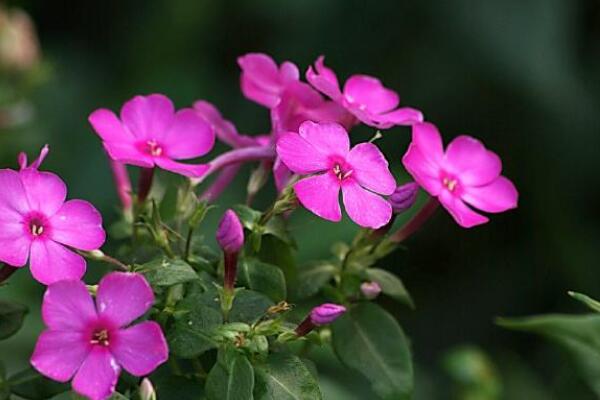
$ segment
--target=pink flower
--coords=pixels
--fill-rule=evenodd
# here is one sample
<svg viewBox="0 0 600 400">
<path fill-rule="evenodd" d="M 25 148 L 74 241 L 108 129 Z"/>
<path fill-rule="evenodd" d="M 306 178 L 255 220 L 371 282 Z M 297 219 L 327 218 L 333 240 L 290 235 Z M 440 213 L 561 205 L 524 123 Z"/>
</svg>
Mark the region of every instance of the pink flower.
<svg viewBox="0 0 600 400">
<path fill-rule="evenodd" d="M 66 184 L 54 173 L 37 171 L 48 152 L 47 146 L 42 149 L 40 157 L 27 167 L 27 156 L 23 153 L 19 154 L 20 172 L 9 169 L 0 170 L 0 257 L 0 261 L 15 267 L 23 267 L 29 259 L 32 276 L 45 285 L 64 279 L 80 279 L 85 272 L 86 264 L 84 258 L 69 249 L 69 247 L 89 251 L 99 249 L 105 241 L 105 232 L 102 227 L 102 216 L 89 202 L 82 200 L 71 200 L 65 201 L 67 192 Z"/>
<path fill-rule="evenodd" d="M 351 149 L 348 134 L 343 127 L 335 123 L 326 123 L 318 124 L 307 120 L 300 126 L 299 133 L 285 133 L 277 142 L 277 153 L 290 170 L 298 174 L 316 174 L 301 180 L 294 185 L 295 192 L 300 202 L 309 210 L 322 218 L 336 222 L 341 220 L 341 212 L 338 197 L 341 188 L 346 211 L 352 220 L 363 227 L 378 228 L 391 221 L 392 210 L 390 204 L 377 194 L 388 195 L 393 193 L 396 186 L 395 180 L 389 170 L 386 159 L 376 146 L 371 143 L 362 143 Z"/>
<path fill-rule="evenodd" d="M 212 104 L 203 100 L 198 100 L 193 105 L 194 110 L 200 115 L 202 119 L 210 125 L 215 132 L 218 139 L 224 143 L 234 148 L 251 146 L 256 144 L 256 139 L 248 136 L 239 134 L 234 124 L 230 121 L 223 118 L 217 108 Z"/>
<path fill-rule="evenodd" d="M 466 228 L 485 223 L 488 218 L 472 210 L 466 203 L 480 210 L 492 213 L 498 213 L 517 207 L 518 193 L 513 183 L 501 174 L 502 164 L 500 158 L 494 153 L 486 149 L 480 141 L 468 136 L 459 136 L 452 141 L 444 153 L 441 135 L 431 122 L 413 125 L 412 141 L 403 159 L 403 164 L 416 181 L 430 194 L 437 197 L 442 205 L 447 209 L 459 225 Z"/>
<path fill-rule="evenodd" d="M 72 381 L 73 390 L 93 400 L 107 399 L 114 391 L 122 368 L 134 376 L 148 375 L 168 358 L 168 348 L 160 327 L 156 322 L 147 321 L 134 325 L 129 325 L 144 314 L 153 304 L 154 296 L 151 288 L 141 274 L 114 272 L 105 276 L 99 283 L 95 303 L 83 282 L 76 280 L 66 280 L 50 285 L 45 293 L 42 308 L 42 317 L 48 329 L 40 335 L 31 358 L 31 365 L 43 375 L 60 382 Z"/>
<path fill-rule="evenodd" d="M 156 166 L 175 173 L 190 177 L 200 177 L 209 166 L 203 164 L 193 165 L 176 162 L 175 160 L 195 158 L 208 153 L 214 145 L 215 137 L 213 130 L 194 110 L 187 108 L 176 112 L 170 99 L 160 93 L 147 96 L 137 96 L 125 103 L 121 109 L 120 120 L 112 111 L 105 109 L 98 109 L 89 116 L 89 121 L 102 140 L 106 151 L 113 160 L 141 167 L 150 168 Z"/>
<path fill-rule="evenodd" d="M 382 129 L 386 129 L 396 125 L 411 125 L 424 120 L 421 111 L 408 107 L 396 108 L 400 102 L 397 93 L 383 86 L 379 79 L 366 75 L 352 75 L 345 83 L 341 92 L 336 74 L 329 68 L 324 65 L 324 57 L 320 55 L 315 64 L 315 68 L 309 67 L 306 73 L 306 78 L 310 84 L 342 106 L 365 124 Z"/>
</svg>

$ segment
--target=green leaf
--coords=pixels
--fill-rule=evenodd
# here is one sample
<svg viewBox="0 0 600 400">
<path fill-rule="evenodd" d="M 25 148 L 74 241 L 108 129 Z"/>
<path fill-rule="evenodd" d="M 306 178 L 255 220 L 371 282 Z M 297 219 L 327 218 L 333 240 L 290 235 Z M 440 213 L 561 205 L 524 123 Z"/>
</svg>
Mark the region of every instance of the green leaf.
<svg viewBox="0 0 600 400">
<path fill-rule="evenodd" d="M 246 357 L 240 354 L 238 354 L 230 358 L 229 362 L 225 365 L 221 362 L 216 362 L 208 375 L 206 383 L 206 392 L 208 400 L 249 400 L 253 399 L 254 380 L 254 372 L 252 366 Z"/>
<path fill-rule="evenodd" d="M 600 312 L 600 302 L 597 301 L 586 295 L 576 292 L 569 291 L 568 294 L 573 298 L 583 303 L 587 306 L 592 310 L 598 312 Z"/>
<path fill-rule="evenodd" d="M 337 271 L 337 267 L 329 262 L 325 261 L 318 261 L 300 269 L 298 276 L 296 291 L 296 296 L 300 299 L 308 298 L 318 293 L 321 288 L 331 280 Z"/>
<path fill-rule="evenodd" d="M 156 389 L 157 399 L 162 400 L 197 400 L 204 399 L 203 394 L 203 384 L 197 380 L 175 375 L 168 373 L 161 376 L 157 379 L 152 379 L 155 389 Z"/>
<path fill-rule="evenodd" d="M 159 258 L 142 265 L 136 268 L 136 272 L 143 273 L 150 284 L 154 286 L 172 286 L 176 284 L 192 281 L 198 279 L 198 276 L 192 267 L 184 261 L 165 258 Z"/>
<path fill-rule="evenodd" d="M 400 326 L 392 316 L 376 304 L 365 301 L 351 309 L 334 323 L 332 327 L 332 341 L 334 349 L 340 360 L 349 367 L 361 373 L 370 381 L 375 392 L 384 399 L 410 399 L 413 389 L 413 370 L 410 351 L 408 342 Z"/>
<path fill-rule="evenodd" d="M 175 317 L 175 322 L 167 336 L 171 352 L 175 355 L 184 358 L 193 358 L 198 356 L 207 351 L 216 347 L 216 343 L 213 338 L 214 331 L 222 324 L 222 317 L 220 312 L 216 309 L 203 304 L 199 304 L 192 309 L 184 312 L 180 311 L 176 312 Z"/>
<path fill-rule="evenodd" d="M 58 394 L 69 390 L 69 384 L 59 383 L 44 377 L 32 368 L 27 369 L 15 374 L 8 379 L 12 393 L 25 399 L 32 400 L 43 400 L 48 399 Z"/>
<path fill-rule="evenodd" d="M 229 322 L 240 322 L 253 323 L 266 313 L 267 309 L 274 304 L 269 298 L 262 294 L 254 291 L 241 289 L 237 291 L 232 308 L 229 314 Z"/>
<path fill-rule="evenodd" d="M 4 364 L 0 361 L 0 400 L 5 400 L 9 399 L 10 393 L 10 387 L 7 381 L 6 380 L 6 372 Z"/>
<path fill-rule="evenodd" d="M 304 363 L 297 357 L 293 355 L 280 353 L 270 354 L 265 364 L 255 366 L 256 380 L 256 385 L 254 393 L 256 400 L 318 400 L 323 398 L 320 389 L 316 380 Z"/>
<path fill-rule="evenodd" d="M 292 285 L 296 282 L 297 276 L 297 271 L 293 247 L 289 244 L 271 235 L 266 235 L 262 237 L 262 241 L 258 257 L 260 260 L 279 267 L 283 271 L 288 286 Z"/>
<path fill-rule="evenodd" d="M 240 268 L 238 274 L 238 278 L 241 285 L 246 286 L 251 289 L 262 293 L 266 295 L 276 302 L 280 301 L 285 299 L 287 295 L 285 278 L 281 269 L 273 265 L 265 263 L 253 258 L 245 258 L 240 264 Z"/>
<path fill-rule="evenodd" d="M 595 393 L 600 397 L 600 315 L 594 314 L 580 315 L 564 315 L 556 314 L 550 315 L 510 319 L 498 319 L 497 323 L 503 327 L 511 329 L 535 333 L 546 337 L 562 346 L 571 356 L 581 375 Z"/>
<path fill-rule="evenodd" d="M 414 308 L 414 303 L 410 295 L 406 289 L 402 281 L 395 275 L 385 270 L 376 268 L 366 270 L 366 274 L 369 279 L 379 284 L 383 293 L 402 303 Z"/>
<path fill-rule="evenodd" d="M 27 307 L 17 303 L 0 300 L 0 340 L 6 339 L 16 333 L 22 326 L 24 318 L 28 311 Z"/>
<path fill-rule="evenodd" d="M 251 231 L 255 230 L 260 219 L 262 214 L 261 212 L 244 205 L 235 205 L 231 208 L 233 208 L 240 220 L 243 226 L 247 229 Z"/>
<path fill-rule="evenodd" d="M 268 234 L 273 236 L 284 242 L 289 245 L 294 245 L 294 241 L 289 233 L 284 219 L 279 216 L 274 216 L 269 220 L 263 228 L 264 234 Z"/>
<path fill-rule="evenodd" d="M 460 399 L 470 399 L 493 400 L 500 399 L 502 388 L 498 373 L 494 365 L 486 354 L 478 348 L 473 346 L 459 346 L 452 349 L 444 355 L 442 363 L 444 368 L 454 382 Z"/>
</svg>

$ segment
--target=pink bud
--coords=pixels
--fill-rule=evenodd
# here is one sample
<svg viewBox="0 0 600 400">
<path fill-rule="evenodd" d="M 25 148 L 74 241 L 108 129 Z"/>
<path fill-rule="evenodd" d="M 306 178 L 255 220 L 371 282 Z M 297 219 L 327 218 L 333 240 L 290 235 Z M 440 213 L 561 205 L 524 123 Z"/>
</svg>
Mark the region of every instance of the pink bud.
<svg viewBox="0 0 600 400">
<path fill-rule="evenodd" d="M 380 286 L 377 282 L 363 282 L 360 287 L 362 292 L 365 297 L 366 298 L 370 300 L 375 299 L 380 294 L 382 290 Z"/>
<path fill-rule="evenodd" d="M 238 217 L 233 210 L 229 209 L 225 213 L 220 222 L 217 230 L 216 237 L 218 243 L 225 253 L 238 253 L 241 249 L 244 243 L 244 234 L 242 225 Z"/>
<path fill-rule="evenodd" d="M 392 207 L 394 213 L 398 214 L 403 212 L 410 208 L 414 204 L 416 200 L 419 188 L 418 184 L 414 182 L 411 182 L 397 187 L 392 195 L 388 199 Z"/>
<path fill-rule="evenodd" d="M 139 392 L 141 400 L 156 400 L 156 394 L 153 386 L 151 382 L 148 378 L 144 378 L 141 383 L 140 386 Z"/>
<path fill-rule="evenodd" d="M 346 312 L 346 307 L 336 304 L 329 303 L 325 303 L 312 309 L 310 316 L 310 320 L 314 325 L 319 326 L 329 324 L 335 321 L 335 320 Z"/>
</svg>

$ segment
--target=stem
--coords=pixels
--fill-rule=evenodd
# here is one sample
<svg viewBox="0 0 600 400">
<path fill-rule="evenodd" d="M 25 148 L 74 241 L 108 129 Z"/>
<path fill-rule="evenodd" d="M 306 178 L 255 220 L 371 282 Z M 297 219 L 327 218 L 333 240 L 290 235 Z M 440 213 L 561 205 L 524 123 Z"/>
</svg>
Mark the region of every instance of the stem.
<svg viewBox="0 0 600 400">
<path fill-rule="evenodd" d="M 138 183 L 138 194 L 137 192 L 138 199 L 138 203 L 141 204 L 145 201 L 151 189 L 154 173 L 154 168 L 141 168 Z"/>
<path fill-rule="evenodd" d="M 4 283 L 10 276 L 16 272 L 19 268 L 8 265 L 4 265 L 0 271 L 0 284 Z"/>
<path fill-rule="evenodd" d="M 194 229 L 191 227 L 189 227 L 186 239 L 185 246 L 184 255 L 184 259 L 185 261 L 189 261 L 189 255 L 190 257 L 192 238 Z"/>
<path fill-rule="evenodd" d="M 224 252 L 224 290 L 226 291 L 233 292 L 237 273 L 238 252 Z"/>
<path fill-rule="evenodd" d="M 315 325 L 311 320 L 310 315 L 309 315 L 296 327 L 295 331 L 296 335 L 300 337 L 306 335 L 312 331 L 316 326 Z"/>
<path fill-rule="evenodd" d="M 117 259 L 106 254 L 100 250 L 93 251 L 78 251 L 76 252 L 86 258 L 111 264 L 117 267 L 121 270 L 125 272 L 130 272 L 130 267 L 124 263 Z"/>
<path fill-rule="evenodd" d="M 131 191 L 132 193 L 131 182 L 125 165 L 119 162 L 115 161 L 108 157 L 110 167 L 112 172 L 113 178 L 117 193 L 122 205 L 124 213 L 130 212 L 132 206 Z"/>
<path fill-rule="evenodd" d="M 401 228 L 389 237 L 389 240 L 394 243 L 400 243 L 417 231 L 434 213 L 439 205 L 439 202 L 436 197 L 431 197 L 417 213 Z"/>
<path fill-rule="evenodd" d="M 200 201 L 214 202 L 220 195 L 229 185 L 233 180 L 236 176 L 240 169 L 242 165 L 241 163 L 237 163 L 223 168 L 223 169 L 208 188 L 199 196 Z"/>
</svg>

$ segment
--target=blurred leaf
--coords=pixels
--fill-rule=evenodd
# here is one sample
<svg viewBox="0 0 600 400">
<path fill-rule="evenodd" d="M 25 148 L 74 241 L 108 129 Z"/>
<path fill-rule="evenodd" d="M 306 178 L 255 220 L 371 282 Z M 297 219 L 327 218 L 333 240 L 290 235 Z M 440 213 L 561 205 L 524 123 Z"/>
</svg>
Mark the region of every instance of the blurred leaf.
<svg viewBox="0 0 600 400">
<path fill-rule="evenodd" d="M 410 295 L 406 289 L 402 281 L 397 276 L 392 273 L 382 269 L 373 268 L 367 270 L 366 274 L 369 279 L 376 282 L 380 285 L 383 293 L 393 298 L 402 303 L 414 308 L 414 303 Z"/>
<path fill-rule="evenodd" d="M 252 323 L 264 315 L 268 308 L 275 304 L 270 299 L 262 294 L 254 291 L 242 289 L 237 291 L 232 308 L 229 314 L 229 322 L 241 322 Z"/>
<path fill-rule="evenodd" d="M 208 375 L 206 383 L 206 393 L 208 400 L 244 400 L 253 398 L 254 380 L 254 372 L 252 366 L 246 357 L 240 354 L 231 357 L 226 363 L 220 362 L 216 362 Z"/>
<path fill-rule="evenodd" d="M 159 212 L 162 218 L 167 221 L 172 220 L 176 216 L 177 212 L 177 208 L 178 194 L 179 190 L 178 185 L 170 185 L 166 189 L 164 194 L 160 202 Z"/>
<path fill-rule="evenodd" d="M 203 394 L 203 384 L 197 380 L 175 375 L 169 373 L 155 380 L 153 378 L 153 383 L 157 393 L 157 399 L 162 400 L 199 400 L 204 399 Z"/>
<path fill-rule="evenodd" d="M 297 275 L 297 271 L 293 248 L 291 245 L 271 235 L 262 236 L 262 243 L 258 257 L 260 260 L 279 267 L 284 273 L 288 288 L 296 282 Z"/>
<path fill-rule="evenodd" d="M 189 221 L 189 226 L 193 228 L 197 228 L 206 216 L 209 210 L 210 210 L 216 207 L 211 205 L 204 201 L 197 204 L 196 208 Z"/>
<path fill-rule="evenodd" d="M 264 234 L 268 234 L 274 236 L 289 245 L 294 245 L 294 239 L 290 236 L 284 219 L 279 216 L 275 216 L 271 218 L 263 228 Z"/>
<path fill-rule="evenodd" d="M 150 284 L 154 286 L 172 286 L 176 284 L 192 281 L 198 279 L 198 276 L 192 267 L 184 261 L 165 258 L 159 258 L 135 268 L 137 272 L 143 273 Z"/>
<path fill-rule="evenodd" d="M 569 291 L 568 294 L 575 299 L 583 303 L 587 306 L 592 310 L 598 312 L 600 312 L 600 302 L 597 301 L 586 295 L 580 293 Z"/>
<path fill-rule="evenodd" d="M 6 379 L 6 372 L 5 367 L 2 361 L 0 361 L 0 400 L 6 400 L 9 398 L 10 394 L 10 386 Z"/>
<path fill-rule="evenodd" d="M 32 400 L 45 400 L 70 389 L 69 384 L 59 383 L 44 377 L 32 368 L 29 368 L 13 375 L 8 379 L 12 393 L 25 399 Z"/>
<path fill-rule="evenodd" d="M 455 382 L 458 388 L 458 394 L 457 398 L 461 399 L 494 400 L 499 399 L 501 394 L 501 384 L 495 367 L 484 352 L 473 346 L 459 346 L 446 353 L 442 361 L 445 370 Z"/>
<path fill-rule="evenodd" d="M 27 307 L 17 303 L 0 300 L 0 340 L 8 338 L 17 332 L 23 324 L 24 318 L 28 311 Z"/>
<path fill-rule="evenodd" d="M 322 399 L 322 395 L 316 380 L 304 363 L 298 357 L 288 354 L 276 353 L 270 355 L 267 359 L 265 364 L 260 364 L 255 366 L 256 382 L 254 395 L 256 400 L 315 400 Z"/>
<path fill-rule="evenodd" d="M 261 217 L 262 213 L 249 207 L 244 205 L 239 204 L 233 206 L 233 210 L 235 211 L 241 222 L 244 227 L 245 228 L 251 231 L 255 230 Z"/>
<path fill-rule="evenodd" d="M 413 370 L 409 346 L 408 342 L 400 326 L 392 316 L 376 304 L 364 302 L 353 307 L 332 325 L 332 344 L 339 359 L 347 366 L 361 373 L 371 381 L 374 391 L 385 399 L 410 399 L 413 389 Z"/>
<path fill-rule="evenodd" d="M 297 285 L 295 293 L 298 298 L 302 299 L 310 297 L 314 295 L 327 283 L 331 280 L 337 271 L 337 267 L 328 261 L 318 261 L 300 268 L 298 275 Z"/>
<path fill-rule="evenodd" d="M 216 347 L 216 344 L 212 337 L 213 333 L 222 323 L 222 317 L 220 312 L 214 308 L 201 304 L 199 304 L 192 309 L 182 313 L 176 313 L 175 318 L 175 322 L 167 336 L 171 352 L 175 355 L 184 358 L 194 358 L 211 349 Z"/>
<path fill-rule="evenodd" d="M 285 278 L 281 269 L 273 265 L 265 263 L 253 258 L 244 258 L 240 264 L 238 276 L 241 285 L 246 286 L 251 289 L 262 293 L 266 295 L 276 302 L 286 299 L 286 287 Z"/>
</svg>

